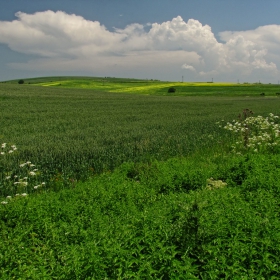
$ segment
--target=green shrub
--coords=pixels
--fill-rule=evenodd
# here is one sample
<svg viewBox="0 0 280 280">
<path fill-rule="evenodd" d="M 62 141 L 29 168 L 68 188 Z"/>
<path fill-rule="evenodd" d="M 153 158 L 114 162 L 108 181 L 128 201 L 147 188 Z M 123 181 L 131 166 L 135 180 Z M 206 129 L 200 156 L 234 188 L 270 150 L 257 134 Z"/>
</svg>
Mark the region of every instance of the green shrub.
<svg viewBox="0 0 280 280">
<path fill-rule="evenodd" d="M 171 87 L 168 89 L 168 93 L 175 93 L 176 92 L 176 88 L 172 87 Z"/>
</svg>

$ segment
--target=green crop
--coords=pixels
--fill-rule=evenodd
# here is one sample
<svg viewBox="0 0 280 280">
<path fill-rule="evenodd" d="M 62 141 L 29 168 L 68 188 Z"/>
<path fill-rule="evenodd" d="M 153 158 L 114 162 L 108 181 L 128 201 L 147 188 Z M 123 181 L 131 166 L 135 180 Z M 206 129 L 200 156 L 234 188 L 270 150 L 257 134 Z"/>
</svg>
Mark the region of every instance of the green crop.
<svg viewBox="0 0 280 280">
<path fill-rule="evenodd" d="M 28 160 L 36 164 L 41 172 L 41 181 L 50 182 L 53 189 L 75 185 L 75 181 L 85 179 L 95 174 L 108 170 L 112 170 L 124 162 L 130 161 L 137 162 L 148 162 L 154 159 L 163 160 L 177 156 L 186 156 L 198 151 L 209 150 L 227 145 L 232 137 L 229 133 L 219 128 L 215 123 L 222 119 L 228 121 L 236 117 L 236 113 L 242 108 L 250 107 L 256 114 L 279 113 L 279 98 L 254 96 L 247 97 L 217 96 L 157 96 L 135 95 L 95 91 L 87 89 L 47 87 L 28 85 L 11 85 L 3 83 L 0 86 L 0 110 L 2 142 L 15 143 L 19 148 L 14 158 L 16 165 Z M 204 88 L 201 86 L 195 88 Z"/>
</svg>

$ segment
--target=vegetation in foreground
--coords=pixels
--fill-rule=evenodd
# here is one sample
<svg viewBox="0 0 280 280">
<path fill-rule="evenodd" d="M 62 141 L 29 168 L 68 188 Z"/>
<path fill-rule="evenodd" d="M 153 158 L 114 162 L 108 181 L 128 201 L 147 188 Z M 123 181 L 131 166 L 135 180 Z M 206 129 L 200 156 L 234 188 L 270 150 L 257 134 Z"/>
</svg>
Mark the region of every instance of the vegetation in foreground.
<svg viewBox="0 0 280 280">
<path fill-rule="evenodd" d="M 58 192 L 40 192 L 36 195 L 16 197 L 0 208 L 1 225 L 0 260 L 0 279 L 200 279 L 280 279 L 279 260 L 279 234 L 280 230 L 279 211 L 279 184 L 280 166 L 279 155 L 250 154 L 244 157 L 213 157 L 206 159 L 171 159 L 165 162 L 155 162 L 148 164 L 124 164 L 114 172 L 101 175 L 85 183 L 80 183 L 73 189 L 62 190 Z"/>
<path fill-rule="evenodd" d="M 226 123 L 224 128 L 234 132 L 236 137 L 230 138 L 228 134 L 221 134 L 223 129 L 216 130 L 215 139 L 222 135 L 227 137 L 228 143 L 219 146 L 219 150 L 210 145 L 185 157 L 178 157 L 162 161 L 151 158 L 147 161 L 127 162 L 122 164 L 112 172 L 108 171 L 93 177 L 89 180 L 55 190 L 39 188 L 33 193 L 9 197 L 0 206 L 0 225 L 1 229 L 0 256 L 0 279 L 199 279 L 278 279 L 280 275 L 279 262 L 279 235 L 280 229 L 279 214 L 279 149 L 278 145 L 279 129 L 279 121 L 276 115 L 260 118 L 257 114 L 254 122 L 245 109 L 239 120 Z M 28 168 L 28 175 L 34 179 L 35 167 L 25 160 L 21 165 Z M 10 155 L 20 154 L 20 148 L 6 144 L 2 149 L 14 150 Z M 263 102 L 258 109 L 265 110 L 268 103 Z M 227 148 L 233 149 L 231 154 Z"/>
</svg>

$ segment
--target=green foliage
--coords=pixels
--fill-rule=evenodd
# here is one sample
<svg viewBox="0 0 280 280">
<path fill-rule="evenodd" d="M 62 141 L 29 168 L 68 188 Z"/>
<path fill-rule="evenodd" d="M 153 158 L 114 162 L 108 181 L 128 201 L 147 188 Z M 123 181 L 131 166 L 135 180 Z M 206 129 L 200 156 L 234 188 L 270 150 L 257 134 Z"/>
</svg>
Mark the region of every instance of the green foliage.
<svg viewBox="0 0 280 280">
<path fill-rule="evenodd" d="M 175 93 L 176 92 L 176 88 L 172 87 L 171 87 L 168 89 L 168 93 Z"/>
<path fill-rule="evenodd" d="M 18 82 L 18 84 L 24 84 L 24 80 L 20 79 Z"/>
<path fill-rule="evenodd" d="M 153 162 L 149 165 L 126 163 L 115 171 L 98 176 L 85 183 L 78 183 L 75 189 L 44 193 L 27 197 L 17 197 L 8 204 L 0 207 L 1 244 L 0 242 L 0 279 L 24 278 L 37 279 L 47 278 L 62 279 L 225 279 L 243 278 L 248 279 L 276 279 L 280 277 L 280 271 L 278 267 L 280 250 L 279 241 L 280 224 L 279 219 L 279 157 L 254 154 L 250 158 L 232 157 L 219 156 L 199 163 L 198 158 L 186 159 L 174 159 L 164 162 Z M 229 183 L 221 188 L 206 188 L 210 180 L 206 180 L 200 185 L 188 191 L 178 180 L 175 188 L 172 183 L 176 170 L 182 180 L 192 172 L 187 169 L 192 165 L 206 178 L 210 173 L 214 176 L 211 182 L 220 179 Z M 233 184 L 235 178 L 228 169 L 240 166 L 245 170 L 243 180 L 238 184 Z M 260 183 L 252 188 L 258 179 Z"/>
<path fill-rule="evenodd" d="M 131 164 L 121 166 L 128 179 L 141 183 L 148 187 L 156 189 L 157 192 L 167 194 L 174 191 L 187 192 L 191 190 L 195 190 L 199 188 L 205 184 L 206 180 L 211 174 L 210 163 L 203 165 L 199 162 L 200 158 L 193 157 L 195 158 L 192 160 L 183 158 L 179 159 L 171 159 L 165 162 L 159 162 L 155 161 L 151 163 L 147 163 Z"/>
<path fill-rule="evenodd" d="M 248 191 L 258 190 L 260 188 L 264 188 L 271 191 L 280 192 L 280 184 L 278 179 L 280 175 L 280 162 L 278 153 L 274 155 L 256 154 L 250 154 L 244 157 L 236 156 L 226 160 L 224 164 L 219 166 L 214 176 L 228 183 L 229 186 L 236 187 L 241 187 Z"/>
</svg>

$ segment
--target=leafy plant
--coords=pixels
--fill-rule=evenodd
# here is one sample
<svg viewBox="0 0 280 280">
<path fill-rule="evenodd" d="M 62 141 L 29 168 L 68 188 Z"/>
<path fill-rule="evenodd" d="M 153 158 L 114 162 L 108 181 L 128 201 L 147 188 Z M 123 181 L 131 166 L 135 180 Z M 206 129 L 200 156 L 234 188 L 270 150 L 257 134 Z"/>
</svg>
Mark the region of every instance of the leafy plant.
<svg viewBox="0 0 280 280">
<path fill-rule="evenodd" d="M 176 88 L 172 87 L 171 87 L 168 89 L 168 93 L 175 93 L 176 92 Z"/>
<path fill-rule="evenodd" d="M 232 146 L 233 152 L 237 153 L 252 152 L 256 152 L 275 151 L 279 148 L 280 140 L 280 133 L 279 116 L 270 113 L 268 117 L 258 116 L 257 117 L 249 116 L 254 113 L 246 108 L 240 116 L 238 121 L 234 120 L 232 122 L 228 122 L 224 127 L 226 129 L 238 135 L 238 141 Z"/>
</svg>

